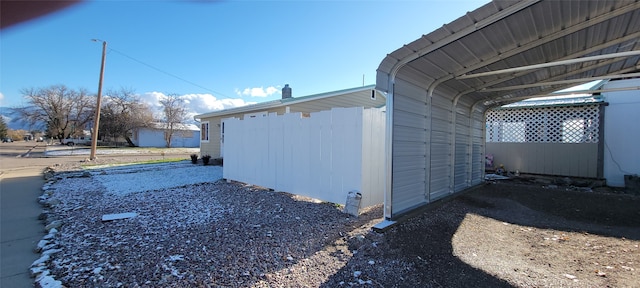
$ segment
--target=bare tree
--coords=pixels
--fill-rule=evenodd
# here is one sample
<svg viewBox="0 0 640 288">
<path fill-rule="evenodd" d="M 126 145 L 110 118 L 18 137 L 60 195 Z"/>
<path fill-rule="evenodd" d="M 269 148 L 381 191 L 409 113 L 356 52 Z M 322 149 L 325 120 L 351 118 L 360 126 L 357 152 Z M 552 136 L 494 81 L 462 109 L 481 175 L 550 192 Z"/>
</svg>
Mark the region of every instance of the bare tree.
<svg viewBox="0 0 640 288">
<path fill-rule="evenodd" d="M 187 112 L 184 101 L 176 94 L 169 94 L 163 99 L 159 101 L 163 107 L 163 112 L 164 120 L 163 118 L 164 134 L 164 138 L 166 143 L 166 147 L 170 148 L 171 146 L 172 139 L 174 135 L 178 129 L 186 120 Z"/>
<path fill-rule="evenodd" d="M 88 91 L 84 89 L 76 90 L 70 89 L 63 85 L 53 85 L 45 88 L 30 88 L 22 90 L 23 96 L 28 100 L 29 106 L 14 109 L 18 112 L 21 119 L 26 122 L 33 128 L 44 128 L 48 134 L 61 140 L 70 136 L 76 135 L 80 135 L 88 123 L 93 120 L 95 108 L 95 95 L 90 95 Z"/>
<path fill-rule="evenodd" d="M 135 129 L 149 127 L 153 121 L 153 114 L 150 107 L 146 104 L 141 102 L 139 98 L 131 88 L 121 88 L 118 90 L 108 90 L 101 109 L 100 135 L 107 135 L 115 138 L 119 137 L 123 137 L 130 146 L 135 146 L 131 139 L 131 136 Z"/>
</svg>

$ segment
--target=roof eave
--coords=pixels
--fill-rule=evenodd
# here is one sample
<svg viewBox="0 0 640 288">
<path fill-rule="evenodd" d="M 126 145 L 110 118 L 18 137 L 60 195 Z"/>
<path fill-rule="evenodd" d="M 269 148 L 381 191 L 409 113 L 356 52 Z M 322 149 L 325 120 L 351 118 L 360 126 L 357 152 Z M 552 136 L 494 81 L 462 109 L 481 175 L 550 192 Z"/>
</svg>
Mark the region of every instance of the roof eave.
<svg viewBox="0 0 640 288">
<path fill-rule="evenodd" d="M 347 93 L 351 93 L 374 89 L 375 89 L 375 85 L 369 85 L 365 86 L 340 90 L 335 91 L 304 96 L 298 98 L 280 99 L 272 101 L 260 103 L 227 109 L 207 113 L 196 115 L 194 116 L 194 120 L 223 116 L 231 114 L 243 113 L 263 109 L 267 109 L 287 106 L 289 105 L 311 101 L 312 101 L 339 96 Z"/>
</svg>

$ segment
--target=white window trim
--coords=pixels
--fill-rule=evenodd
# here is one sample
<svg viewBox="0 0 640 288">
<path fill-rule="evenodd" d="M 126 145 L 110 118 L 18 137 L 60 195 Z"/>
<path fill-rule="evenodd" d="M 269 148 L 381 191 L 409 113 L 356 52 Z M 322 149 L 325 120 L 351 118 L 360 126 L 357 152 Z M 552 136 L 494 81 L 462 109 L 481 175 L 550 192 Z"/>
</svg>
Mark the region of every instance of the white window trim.
<svg viewBox="0 0 640 288">
<path fill-rule="evenodd" d="M 210 139 L 211 139 L 210 134 L 210 127 L 211 129 L 210 122 L 208 121 L 202 121 L 200 124 L 200 130 L 201 128 L 200 137 L 200 142 L 203 143 L 209 143 Z M 207 128 L 206 131 L 206 140 L 202 139 L 202 126 L 205 125 L 205 123 Z"/>
</svg>

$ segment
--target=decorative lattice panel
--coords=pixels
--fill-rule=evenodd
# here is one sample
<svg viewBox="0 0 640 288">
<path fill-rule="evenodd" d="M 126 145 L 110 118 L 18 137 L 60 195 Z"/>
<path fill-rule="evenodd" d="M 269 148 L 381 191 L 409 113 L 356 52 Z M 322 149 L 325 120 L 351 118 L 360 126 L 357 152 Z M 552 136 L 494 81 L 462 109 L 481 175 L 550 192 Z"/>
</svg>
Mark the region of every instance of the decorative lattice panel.
<svg viewBox="0 0 640 288">
<path fill-rule="evenodd" d="M 590 105 L 559 107 L 541 107 L 493 110 L 487 111 L 486 126 L 486 142 L 517 142 L 552 143 L 597 143 L 599 136 L 599 105 Z"/>
</svg>

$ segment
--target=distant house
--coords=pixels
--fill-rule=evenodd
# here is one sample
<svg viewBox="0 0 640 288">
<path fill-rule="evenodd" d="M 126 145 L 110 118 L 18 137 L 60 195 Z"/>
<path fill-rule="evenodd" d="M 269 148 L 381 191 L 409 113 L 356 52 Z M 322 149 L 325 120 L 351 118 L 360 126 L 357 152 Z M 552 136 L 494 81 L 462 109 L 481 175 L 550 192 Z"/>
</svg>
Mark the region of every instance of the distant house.
<svg viewBox="0 0 640 288">
<path fill-rule="evenodd" d="M 202 114 L 194 116 L 195 121 L 200 121 L 200 153 L 203 155 L 207 154 L 216 157 L 222 157 L 224 150 L 224 119 L 233 118 L 241 119 L 259 117 L 265 117 L 270 113 L 276 113 L 280 115 L 288 113 L 300 113 L 307 116 L 311 113 L 328 110 L 339 107 L 345 108 L 356 107 L 372 108 L 385 106 L 386 98 L 384 94 L 374 89 L 374 85 L 365 86 L 354 88 L 318 94 L 300 97 L 292 97 L 291 89 L 287 84 L 282 90 L 282 99 Z"/>
<path fill-rule="evenodd" d="M 151 127 L 138 129 L 134 131 L 131 140 L 136 146 L 143 147 L 166 147 L 165 135 L 166 131 L 165 127 L 166 123 L 153 123 Z M 171 148 L 185 147 L 194 148 L 199 146 L 199 127 L 193 124 L 177 124 L 175 128 L 171 143 Z"/>
</svg>

